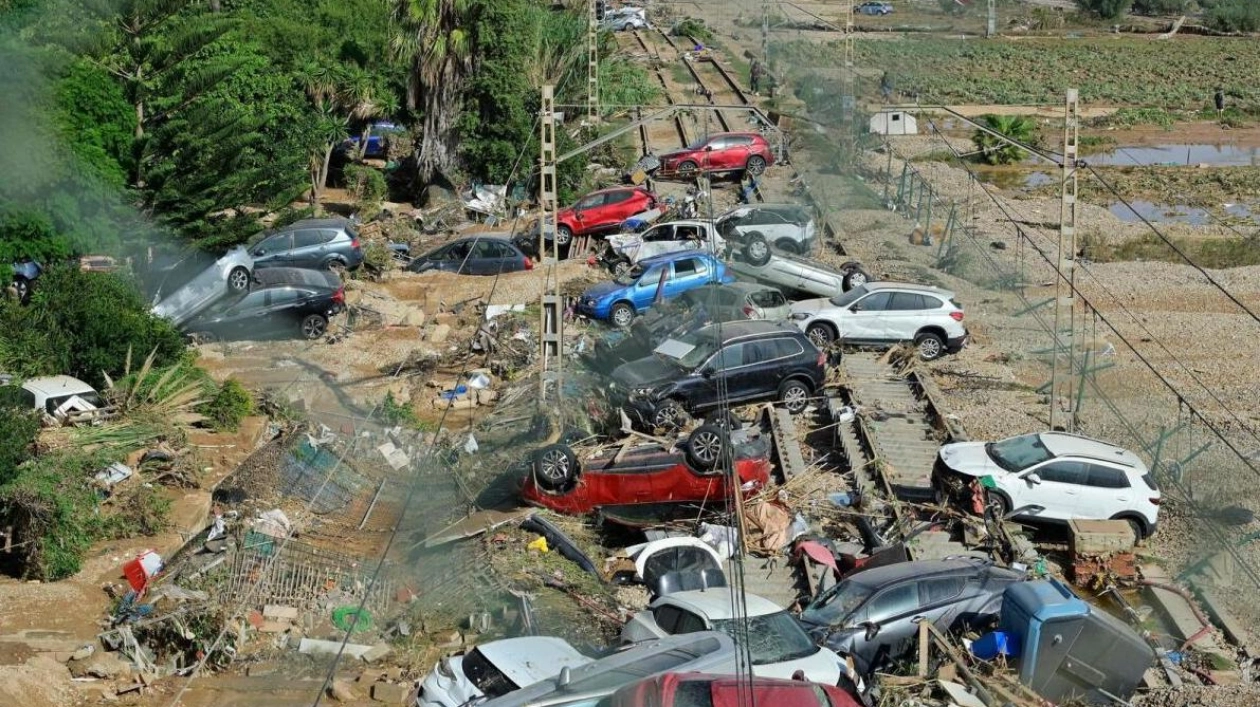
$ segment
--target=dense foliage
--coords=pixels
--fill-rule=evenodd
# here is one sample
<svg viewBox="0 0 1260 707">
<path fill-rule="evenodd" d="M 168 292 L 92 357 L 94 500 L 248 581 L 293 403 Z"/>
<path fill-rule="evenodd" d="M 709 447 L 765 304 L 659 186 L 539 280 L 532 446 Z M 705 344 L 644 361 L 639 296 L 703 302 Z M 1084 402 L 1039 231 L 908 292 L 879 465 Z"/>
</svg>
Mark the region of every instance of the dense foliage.
<svg viewBox="0 0 1260 707">
<path fill-rule="evenodd" d="M 39 418 L 33 410 L 22 405 L 19 395 L 19 390 L 14 386 L 0 386 L 0 485 L 5 484 L 13 478 L 18 467 L 33 455 L 36 436 L 40 428 Z"/>
<path fill-rule="evenodd" d="M 1015 163 L 1022 159 L 1027 153 L 1025 149 L 1014 143 L 1029 144 L 1033 142 L 1036 136 L 1036 123 L 1031 119 L 1023 116 L 1007 115 L 984 115 L 981 121 L 985 129 L 978 128 L 974 131 L 972 139 L 979 152 L 979 156 L 983 161 L 994 165 Z"/>
<path fill-rule="evenodd" d="M 1205 8 L 1205 22 L 1209 26 L 1222 31 L 1233 32 L 1260 32 L 1260 4 L 1250 0 L 1199 0 L 1199 4 Z"/>
</svg>

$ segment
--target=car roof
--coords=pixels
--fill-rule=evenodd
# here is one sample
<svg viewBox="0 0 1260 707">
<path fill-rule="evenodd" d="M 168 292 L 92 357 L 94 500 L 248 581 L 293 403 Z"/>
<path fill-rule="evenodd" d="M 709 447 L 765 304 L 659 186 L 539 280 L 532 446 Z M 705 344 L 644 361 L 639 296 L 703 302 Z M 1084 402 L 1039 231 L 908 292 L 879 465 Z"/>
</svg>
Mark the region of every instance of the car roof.
<svg viewBox="0 0 1260 707">
<path fill-rule="evenodd" d="M 578 201 L 591 195 L 624 191 L 639 191 L 648 192 L 645 187 L 634 185 L 623 185 L 621 186 L 616 186 L 589 192 L 583 195 Z"/>
<path fill-rule="evenodd" d="M 476 646 L 478 651 L 501 672 L 518 685 L 529 685 L 558 673 L 561 668 L 567 666 L 571 667 L 591 662 L 590 658 L 584 655 L 563 639 L 551 636 L 525 636 L 493 641 Z"/>
<path fill-rule="evenodd" d="M 326 227 L 343 227 L 352 223 L 349 219 L 333 217 L 335 218 L 306 219 L 300 220 L 286 226 L 277 228 L 275 232 L 279 232 L 297 228 Z"/>
<path fill-rule="evenodd" d="M 696 331 L 706 333 L 712 332 L 715 339 L 719 334 L 723 343 L 743 338 L 747 338 L 777 334 L 785 334 L 802 335 L 799 329 L 783 322 L 761 319 L 755 320 L 739 320 L 730 322 L 710 324 Z"/>
<path fill-rule="evenodd" d="M 511 239 L 502 235 L 494 234 L 473 234 L 459 238 L 444 245 L 449 245 L 455 243 L 470 241 L 494 241 L 504 243 L 511 243 Z"/>
<path fill-rule="evenodd" d="M 76 378 L 66 375 L 50 376 L 27 379 L 21 387 L 29 391 L 50 395 L 73 394 L 87 392 L 97 392 L 90 385 Z"/>
<path fill-rule="evenodd" d="M 967 559 L 943 559 L 902 562 L 864 570 L 854 574 L 850 578 L 854 583 L 876 588 L 910 579 L 915 577 L 942 574 L 967 574 L 976 573 L 994 567 L 991 563 Z"/>
<path fill-rule="evenodd" d="M 952 291 L 933 286 L 914 283 L 887 281 L 880 280 L 868 282 L 863 286 L 870 292 L 875 292 L 892 290 L 907 291 L 929 294 L 948 299 L 953 299 L 956 294 Z"/>
<path fill-rule="evenodd" d="M 1056 457 L 1067 455 L 1105 461 L 1145 470 L 1145 465 L 1135 453 L 1113 444 L 1078 435 L 1060 432 L 1042 432 L 1039 437 L 1044 447 Z"/>
<path fill-rule="evenodd" d="M 706 590 L 696 590 L 675 592 L 659 598 L 653 605 L 671 604 L 679 606 L 712 620 L 732 619 L 736 617 L 732 591 L 728 588 L 714 588 Z M 745 592 L 741 613 L 747 616 L 761 616 L 777 613 L 786 610 L 765 597 Z"/>
<path fill-rule="evenodd" d="M 343 285 L 340 279 L 335 273 L 324 270 L 317 270 L 306 268 L 290 268 L 279 267 L 259 269 L 255 271 L 254 278 L 257 282 L 256 289 L 265 289 L 288 285 L 300 285 L 338 289 Z"/>
</svg>

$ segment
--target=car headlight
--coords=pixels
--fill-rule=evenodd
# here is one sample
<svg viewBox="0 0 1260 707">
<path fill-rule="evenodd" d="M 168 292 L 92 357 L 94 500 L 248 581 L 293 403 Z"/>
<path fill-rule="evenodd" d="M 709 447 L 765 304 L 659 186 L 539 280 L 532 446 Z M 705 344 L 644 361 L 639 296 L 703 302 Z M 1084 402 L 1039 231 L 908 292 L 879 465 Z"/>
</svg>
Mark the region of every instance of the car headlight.
<svg viewBox="0 0 1260 707">
<path fill-rule="evenodd" d="M 803 312 L 795 312 L 790 315 L 790 319 L 800 321 L 802 321 L 807 319 L 811 316 L 807 313 Z"/>
</svg>

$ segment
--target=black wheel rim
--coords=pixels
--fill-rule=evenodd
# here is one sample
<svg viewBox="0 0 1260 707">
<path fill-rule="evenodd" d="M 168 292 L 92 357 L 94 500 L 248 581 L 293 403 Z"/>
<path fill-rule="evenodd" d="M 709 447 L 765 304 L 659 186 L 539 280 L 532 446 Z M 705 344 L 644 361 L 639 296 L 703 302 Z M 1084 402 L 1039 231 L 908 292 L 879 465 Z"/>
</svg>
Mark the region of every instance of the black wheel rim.
<svg viewBox="0 0 1260 707">
<path fill-rule="evenodd" d="M 305 321 L 303 325 L 303 333 L 308 338 L 316 338 L 320 336 L 324 333 L 326 327 L 325 323 L 322 319 L 312 318 Z"/>
<path fill-rule="evenodd" d="M 569 469 L 569 464 L 567 455 L 562 450 L 551 450 L 542 454 L 540 461 L 540 474 L 549 481 L 558 483 L 567 478 Z"/>
<path fill-rule="evenodd" d="M 692 451 L 697 460 L 706 466 L 715 464 L 720 457 L 722 449 L 722 439 L 717 433 L 705 431 L 694 435 L 691 442 Z"/>
<path fill-rule="evenodd" d="M 675 405 L 667 405 L 657 411 L 654 417 L 654 421 L 658 427 L 671 428 L 677 427 L 680 423 L 681 411 L 679 407 Z"/>
</svg>

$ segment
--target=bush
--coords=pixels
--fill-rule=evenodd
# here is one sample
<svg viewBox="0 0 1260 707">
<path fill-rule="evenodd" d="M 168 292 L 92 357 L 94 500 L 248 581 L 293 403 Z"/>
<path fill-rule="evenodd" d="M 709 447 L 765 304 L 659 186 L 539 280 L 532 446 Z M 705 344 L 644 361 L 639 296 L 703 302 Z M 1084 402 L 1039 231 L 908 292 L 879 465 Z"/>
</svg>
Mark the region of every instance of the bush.
<svg viewBox="0 0 1260 707">
<path fill-rule="evenodd" d="M 704 20 L 690 17 L 686 17 L 672 27 L 670 34 L 674 36 L 688 37 L 705 44 L 711 43 L 714 39 L 714 35 L 711 29 L 706 26 Z"/>
<path fill-rule="evenodd" d="M 1132 10 L 1135 14 L 1152 15 L 1178 15 L 1185 12 L 1189 4 L 1189 0 L 1133 0 L 1132 6 Z"/>
<path fill-rule="evenodd" d="M 1129 10 L 1133 0 L 1076 0 L 1077 4 L 1084 10 L 1105 19 L 1112 20 L 1117 19 L 1126 14 Z"/>
<path fill-rule="evenodd" d="M 1232 32 L 1255 32 L 1260 31 L 1260 6 L 1252 0 L 1218 0 L 1205 14 L 1205 21 L 1208 26 L 1221 31 Z"/>
<path fill-rule="evenodd" d="M 88 481 L 108 460 L 73 450 L 40 456 L 23 464 L 11 480 L 0 486 L 0 524 L 12 527 L 14 544 L 22 547 L 16 561 L 21 576 L 26 579 L 55 580 L 71 576 L 79 570 L 85 553 L 93 543 L 107 534 L 107 523 L 97 511 L 98 496 Z"/>
<path fill-rule="evenodd" d="M 0 369 L 22 376 L 66 374 L 80 378 L 100 389 L 104 383 L 104 375 L 118 376 L 125 369 L 130 351 L 155 351 L 154 365 L 160 367 L 178 360 L 186 349 L 182 336 L 168 321 L 152 316 L 133 282 L 115 273 L 82 272 L 76 267 L 65 264 L 49 268 L 34 287 L 31 303 L 24 307 L 10 301 L 0 301 Z"/>
<path fill-rule="evenodd" d="M 214 397 L 199 410 L 216 430 L 225 431 L 236 431 L 244 418 L 252 414 L 255 409 L 254 399 L 249 391 L 235 379 L 229 378 L 222 383 Z"/>
<path fill-rule="evenodd" d="M 32 457 L 36 438 L 40 428 L 40 419 L 35 411 L 20 405 L 17 386 L 0 386 L 0 485 L 5 484 L 13 478 L 19 466 Z"/>
<path fill-rule="evenodd" d="M 352 199 L 358 203 L 360 211 L 370 210 L 375 211 L 388 194 L 388 187 L 384 175 L 377 169 L 364 165 L 347 165 L 344 170 L 346 187 Z"/>
</svg>

